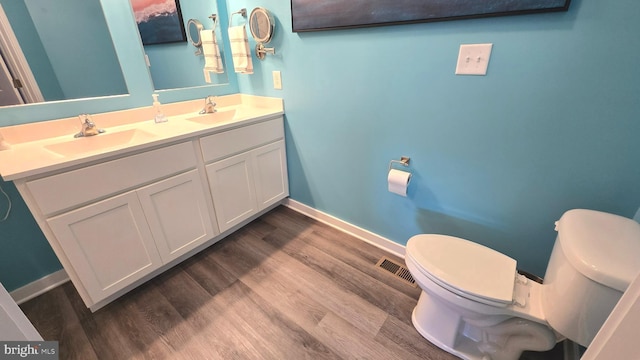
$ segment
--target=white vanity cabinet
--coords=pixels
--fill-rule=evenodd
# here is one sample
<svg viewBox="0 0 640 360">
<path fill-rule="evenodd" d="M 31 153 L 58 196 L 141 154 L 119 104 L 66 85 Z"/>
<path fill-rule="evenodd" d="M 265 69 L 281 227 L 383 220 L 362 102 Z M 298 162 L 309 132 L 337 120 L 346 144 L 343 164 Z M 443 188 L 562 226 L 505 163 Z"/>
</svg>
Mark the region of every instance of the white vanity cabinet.
<svg viewBox="0 0 640 360">
<path fill-rule="evenodd" d="M 284 138 L 283 117 L 274 119 L 204 137 L 200 141 L 211 193 L 213 198 L 217 222 L 221 232 L 229 229 L 288 196 L 288 184 Z"/>
<path fill-rule="evenodd" d="M 46 220 L 80 280 L 93 302 L 97 302 L 150 273 L 161 266 L 162 262 L 146 220 L 144 212 L 135 192 L 129 192 L 100 202 L 65 213 Z"/>
<path fill-rule="evenodd" d="M 215 162 L 206 166 L 206 170 L 214 203 L 217 220 L 221 231 L 225 231 L 241 222 L 257 212 L 258 210 L 251 159 L 250 153 L 243 153 L 226 159 Z"/>
<path fill-rule="evenodd" d="M 117 157 L 75 163 L 55 171 L 16 180 L 16 185 L 87 306 L 94 311 L 199 250 L 219 240 L 236 228 L 258 216 L 277 204 L 289 194 L 286 161 L 283 117 L 278 114 L 236 124 L 228 124 L 169 143 L 156 143 L 151 150 L 124 151 Z"/>
<path fill-rule="evenodd" d="M 209 195 L 204 192 L 200 174 L 197 170 L 192 170 L 186 173 L 147 186 L 137 191 L 138 196 L 163 263 L 167 263 L 186 253 L 214 237 L 218 233 L 213 227 L 210 214 L 208 210 L 208 203 Z"/>
<path fill-rule="evenodd" d="M 0 128 L 1 136 L 12 145 L 10 151 L 0 151 L 0 173 L 3 179 L 13 181 L 87 307 L 94 311 L 215 242 L 274 207 L 289 195 L 284 136 L 283 101 L 279 99 L 240 94 L 220 96 L 216 101 L 221 113 L 199 115 L 202 99 L 166 104 L 162 107 L 171 120 L 160 125 L 148 120 L 151 108 L 145 107 L 95 115 L 95 121 L 107 130 L 105 134 L 86 138 L 74 138 L 73 134 L 77 129 L 77 118 L 67 118 Z"/>
<path fill-rule="evenodd" d="M 27 182 L 26 186 L 35 200 L 58 244 L 68 264 L 64 264 L 70 276 L 77 278 L 91 299 L 88 305 L 97 303 L 151 273 L 155 270 L 213 238 L 218 233 L 209 210 L 210 199 L 201 180 L 194 143 L 190 141 Z"/>
<path fill-rule="evenodd" d="M 254 172 L 254 181 L 258 206 L 260 210 L 264 209 L 278 202 L 289 195 L 288 188 L 288 174 L 286 164 L 286 152 L 284 140 L 280 140 L 271 144 L 263 146 L 251 152 Z"/>
</svg>

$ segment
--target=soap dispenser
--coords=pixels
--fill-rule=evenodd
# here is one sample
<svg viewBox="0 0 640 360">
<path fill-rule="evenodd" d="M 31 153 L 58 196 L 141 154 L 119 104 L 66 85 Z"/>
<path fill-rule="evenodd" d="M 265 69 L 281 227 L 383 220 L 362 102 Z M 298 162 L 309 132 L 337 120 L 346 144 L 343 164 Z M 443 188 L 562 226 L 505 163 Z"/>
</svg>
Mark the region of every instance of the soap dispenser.
<svg viewBox="0 0 640 360">
<path fill-rule="evenodd" d="M 154 119 L 155 123 L 160 123 L 167 122 L 168 120 L 166 116 L 164 115 L 162 111 L 160 102 L 158 100 L 158 94 L 152 94 L 153 100 L 153 105 L 155 113 Z"/>
</svg>

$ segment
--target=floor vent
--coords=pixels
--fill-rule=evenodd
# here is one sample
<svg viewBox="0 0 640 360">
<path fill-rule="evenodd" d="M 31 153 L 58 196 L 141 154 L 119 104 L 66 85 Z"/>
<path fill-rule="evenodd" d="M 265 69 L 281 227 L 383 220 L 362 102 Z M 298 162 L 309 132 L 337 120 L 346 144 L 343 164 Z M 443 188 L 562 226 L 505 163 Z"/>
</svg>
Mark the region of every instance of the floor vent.
<svg viewBox="0 0 640 360">
<path fill-rule="evenodd" d="M 404 282 L 414 287 L 418 287 L 409 271 L 406 267 L 395 262 L 386 257 L 382 257 L 375 266 L 393 274 L 398 278 Z"/>
</svg>

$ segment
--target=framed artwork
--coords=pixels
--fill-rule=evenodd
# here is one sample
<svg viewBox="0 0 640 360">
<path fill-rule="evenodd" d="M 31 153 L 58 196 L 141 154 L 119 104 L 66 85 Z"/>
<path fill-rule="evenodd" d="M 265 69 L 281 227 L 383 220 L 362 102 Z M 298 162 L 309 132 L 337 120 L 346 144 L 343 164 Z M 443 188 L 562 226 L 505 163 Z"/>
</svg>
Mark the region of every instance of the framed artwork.
<svg viewBox="0 0 640 360">
<path fill-rule="evenodd" d="M 451 20 L 484 17 L 511 15 L 568 10 L 570 0 L 399 0 L 291 0 L 293 32 L 312 31 L 409 23 Z"/>
<path fill-rule="evenodd" d="M 180 7 L 179 0 L 130 0 L 130 1 L 141 38 L 144 45 L 148 45 L 186 41 L 186 35 Z"/>
</svg>

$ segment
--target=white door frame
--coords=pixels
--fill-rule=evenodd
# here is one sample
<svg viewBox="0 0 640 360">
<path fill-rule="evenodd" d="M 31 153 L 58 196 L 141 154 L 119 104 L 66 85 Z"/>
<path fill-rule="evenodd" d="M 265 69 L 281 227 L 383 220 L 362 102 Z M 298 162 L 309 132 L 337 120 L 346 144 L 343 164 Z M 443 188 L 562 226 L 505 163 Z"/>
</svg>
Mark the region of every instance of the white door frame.
<svg viewBox="0 0 640 360">
<path fill-rule="evenodd" d="M 638 323 L 640 320 L 640 274 L 631 283 L 589 346 L 581 359 L 586 360 L 631 359 L 636 358 L 638 353 L 637 344 L 637 337 Z"/>
<path fill-rule="evenodd" d="M 41 341 L 43 340 L 41 336 L 32 324 L 27 318 L 5 289 L 0 282 L 0 340 L 7 341 Z"/>
<path fill-rule="evenodd" d="M 24 101 L 20 92 L 15 86 L 14 82 L 13 77 L 6 64 L 3 57 L 0 56 L 0 106 L 13 105 L 17 105 L 24 104 Z"/>
</svg>

